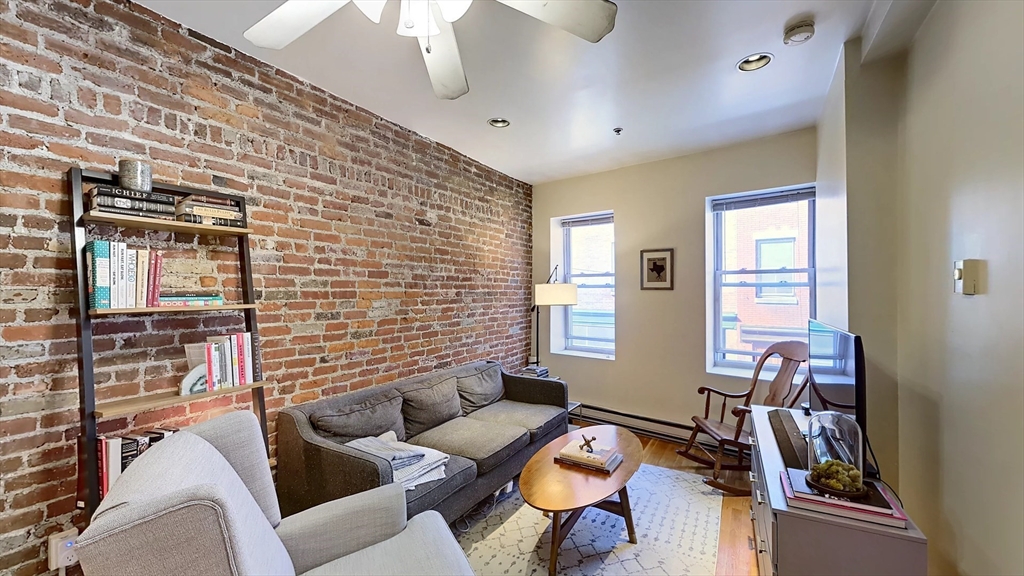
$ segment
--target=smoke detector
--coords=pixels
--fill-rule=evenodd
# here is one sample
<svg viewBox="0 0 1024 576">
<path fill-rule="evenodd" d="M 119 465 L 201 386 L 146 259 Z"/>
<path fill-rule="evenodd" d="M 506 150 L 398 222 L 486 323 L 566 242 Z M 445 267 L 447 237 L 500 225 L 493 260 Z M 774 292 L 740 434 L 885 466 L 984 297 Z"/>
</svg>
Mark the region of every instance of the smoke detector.
<svg viewBox="0 0 1024 576">
<path fill-rule="evenodd" d="M 795 23 L 785 29 L 783 41 L 785 45 L 797 45 L 805 43 L 812 38 L 815 32 L 814 21 L 806 20 Z"/>
</svg>

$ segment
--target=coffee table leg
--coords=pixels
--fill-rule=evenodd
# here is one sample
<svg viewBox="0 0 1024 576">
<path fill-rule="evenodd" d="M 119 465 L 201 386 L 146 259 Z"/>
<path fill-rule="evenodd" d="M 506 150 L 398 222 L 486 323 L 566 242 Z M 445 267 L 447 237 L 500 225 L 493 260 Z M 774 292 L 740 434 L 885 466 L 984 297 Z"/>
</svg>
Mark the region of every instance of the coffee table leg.
<svg viewBox="0 0 1024 576">
<path fill-rule="evenodd" d="M 557 563 L 558 551 L 562 542 L 561 533 L 561 512 L 551 512 L 552 521 L 551 540 L 551 549 L 549 561 L 549 576 L 556 576 L 557 572 Z"/>
<path fill-rule="evenodd" d="M 619 497 L 621 505 L 622 513 L 627 529 L 630 543 L 636 544 L 637 540 L 634 527 L 628 496 L 627 488 L 624 486 L 619 492 Z"/>
</svg>

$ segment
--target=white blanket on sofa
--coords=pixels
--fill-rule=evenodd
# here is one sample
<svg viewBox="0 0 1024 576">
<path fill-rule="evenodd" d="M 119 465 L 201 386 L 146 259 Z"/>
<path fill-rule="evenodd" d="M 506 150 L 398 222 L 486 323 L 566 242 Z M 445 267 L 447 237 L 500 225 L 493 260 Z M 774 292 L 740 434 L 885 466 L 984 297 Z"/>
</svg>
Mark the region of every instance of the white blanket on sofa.
<svg viewBox="0 0 1024 576">
<path fill-rule="evenodd" d="M 406 490 L 412 490 L 418 485 L 445 478 L 445 466 L 450 456 L 440 451 L 420 446 L 416 446 L 397 441 L 397 437 L 392 430 L 378 437 L 361 438 L 346 443 L 347 446 L 375 455 L 389 461 L 392 466 L 394 482 L 401 483 Z"/>
</svg>

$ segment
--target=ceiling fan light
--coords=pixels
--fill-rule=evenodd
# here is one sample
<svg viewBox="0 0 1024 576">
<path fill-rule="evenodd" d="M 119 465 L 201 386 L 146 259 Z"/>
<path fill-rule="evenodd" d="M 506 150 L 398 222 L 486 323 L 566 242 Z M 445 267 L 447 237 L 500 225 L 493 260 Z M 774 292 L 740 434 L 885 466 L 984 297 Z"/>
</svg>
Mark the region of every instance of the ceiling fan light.
<svg viewBox="0 0 1024 576">
<path fill-rule="evenodd" d="M 449 23 L 454 22 L 461 18 L 468 10 L 473 0 L 432 0 L 438 5 L 443 19 Z"/>
<path fill-rule="evenodd" d="M 402 36 L 413 37 L 425 37 L 438 35 L 440 31 L 432 13 L 429 0 L 401 0 L 401 6 L 397 34 Z"/>
<path fill-rule="evenodd" d="M 377 24 L 379 24 L 381 20 L 381 15 L 387 0 L 352 0 L 356 6 L 368 19 Z"/>
</svg>

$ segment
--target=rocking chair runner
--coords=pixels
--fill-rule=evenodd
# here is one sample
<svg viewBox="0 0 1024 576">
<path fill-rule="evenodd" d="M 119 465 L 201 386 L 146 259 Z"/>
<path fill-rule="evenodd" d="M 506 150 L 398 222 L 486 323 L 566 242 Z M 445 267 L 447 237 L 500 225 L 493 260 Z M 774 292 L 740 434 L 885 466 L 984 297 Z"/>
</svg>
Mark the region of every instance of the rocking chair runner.
<svg viewBox="0 0 1024 576">
<path fill-rule="evenodd" d="M 720 478 L 722 470 L 750 471 L 750 435 L 744 429 L 744 423 L 763 366 L 770 357 L 778 355 L 782 360 L 775 377 L 770 384 L 764 405 L 781 407 L 793 389 L 793 379 L 801 364 L 808 361 L 808 345 L 798 341 L 785 341 L 773 344 L 764 351 L 756 364 L 749 389 L 745 392 L 731 393 L 701 386 L 696 392 L 706 396 L 704 415 L 691 418 L 695 425 L 685 448 L 677 450 L 678 454 L 703 465 L 714 468 L 712 478 L 703 478 L 704 483 L 715 488 L 734 495 L 750 495 L 750 490 L 724 483 Z M 708 435 L 717 443 L 717 451 L 713 455 L 695 441 L 699 432 Z M 712 393 L 722 397 L 721 411 L 717 420 L 710 417 Z M 743 401 L 732 409 L 730 414 L 737 419 L 735 424 L 726 422 L 726 408 L 729 398 Z M 728 447 L 735 449 L 737 457 L 727 462 L 724 450 Z M 693 452 L 698 449 L 702 454 Z"/>
</svg>

